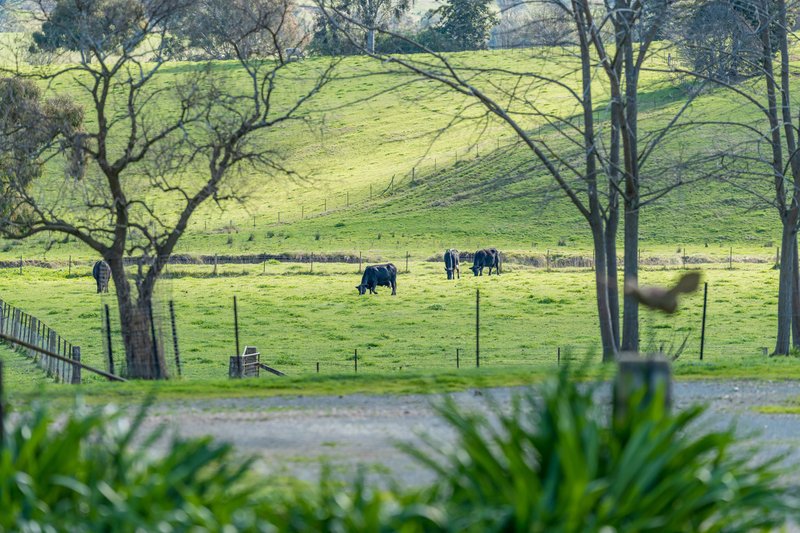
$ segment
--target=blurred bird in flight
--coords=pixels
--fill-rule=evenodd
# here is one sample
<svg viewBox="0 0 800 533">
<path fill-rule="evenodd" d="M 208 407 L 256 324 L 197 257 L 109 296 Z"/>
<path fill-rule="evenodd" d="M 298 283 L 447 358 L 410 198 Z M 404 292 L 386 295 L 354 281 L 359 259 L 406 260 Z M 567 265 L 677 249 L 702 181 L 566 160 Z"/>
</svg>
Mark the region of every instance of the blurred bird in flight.
<svg viewBox="0 0 800 533">
<path fill-rule="evenodd" d="M 701 276 L 700 272 L 690 272 L 685 274 L 680 278 L 675 286 L 669 289 L 656 286 L 647 286 L 639 287 L 636 283 L 626 282 L 625 287 L 625 294 L 633 296 L 639 303 L 652 309 L 656 309 L 670 314 L 676 311 L 678 303 L 678 295 L 682 293 L 689 293 L 694 292 L 698 288 Z"/>
</svg>

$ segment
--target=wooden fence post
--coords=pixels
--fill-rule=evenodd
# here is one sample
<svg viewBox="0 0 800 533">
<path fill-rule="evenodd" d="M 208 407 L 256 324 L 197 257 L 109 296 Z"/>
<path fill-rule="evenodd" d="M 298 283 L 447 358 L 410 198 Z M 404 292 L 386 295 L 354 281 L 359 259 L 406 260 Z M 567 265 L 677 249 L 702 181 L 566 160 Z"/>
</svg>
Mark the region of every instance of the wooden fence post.
<svg viewBox="0 0 800 533">
<path fill-rule="evenodd" d="M 476 289 L 476 335 L 475 339 L 476 343 L 476 368 L 480 368 L 480 294 L 479 289 Z"/>
<path fill-rule="evenodd" d="M 69 365 L 72 366 L 72 375 L 71 384 L 81 384 L 81 367 L 77 365 Z M 79 346 L 72 346 L 72 360 L 76 362 L 81 362 L 81 351 Z"/>
<path fill-rule="evenodd" d="M 152 344 L 152 351 L 154 368 L 153 369 L 153 376 L 157 379 L 162 379 L 158 348 L 158 339 L 156 333 L 153 311 L 152 306 L 152 302 L 150 302 L 148 306 Z"/>
<path fill-rule="evenodd" d="M 4 448 L 5 438 L 5 416 L 4 393 L 4 385 L 3 366 L 3 362 L 4 361 L 0 360 L 0 449 Z"/>
<path fill-rule="evenodd" d="M 237 356 L 241 355 L 240 350 L 239 334 L 238 313 L 238 306 L 237 297 L 234 295 L 233 299 L 234 315 L 235 338 L 236 354 Z"/>
<path fill-rule="evenodd" d="M 641 401 L 641 406 L 645 406 L 654 400 L 657 390 L 663 387 L 663 401 L 665 408 L 670 409 L 672 397 L 672 384 L 670 363 L 661 356 L 643 358 L 635 354 L 621 354 L 618 364 L 618 370 L 613 387 L 613 416 L 614 424 L 624 424 L 628 418 L 631 398 L 639 391 L 644 389 L 644 396 Z"/>
<path fill-rule="evenodd" d="M 179 346 L 177 333 L 175 313 L 174 310 L 174 301 L 170 299 L 169 303 L 169 307 L 171 323 L 173 342 L 174 355 L 177 373 L 180 378 L 182 374 L 181 362 L 179 352 Z"/>
<path fill-rule="evenodd" d="M 354 370 L 356 374 L 358 370 L 358 356 L 357 349 L 355 349 L 354 354 Z"/>
<path fill-rule="evenodd" d="M 701 334 L 700 357 L 699 355 L 700 360 L 703 360 L 704 351 L 705 335 L 707 308 L 708 282 L 704 282 L 704 292 L 703 309 L 701 330 Z"/>
<path fill-rule="evenodd" d="M 107 353 L 109 373 L 115 374 L 113 355 L 112 341 L 110 319 L 110 309 L 108 304 L 104 304 L 105 314 L 105 322 L 107 349 Z"/>
</svg>

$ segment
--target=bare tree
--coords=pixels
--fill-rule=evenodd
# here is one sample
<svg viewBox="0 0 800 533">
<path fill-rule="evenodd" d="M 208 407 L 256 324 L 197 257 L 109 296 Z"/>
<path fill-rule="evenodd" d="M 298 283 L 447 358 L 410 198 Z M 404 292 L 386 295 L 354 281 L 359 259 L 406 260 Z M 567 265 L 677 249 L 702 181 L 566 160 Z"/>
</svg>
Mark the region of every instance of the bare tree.
<svg viewBox="0 0 800 533">
<path fill-rule="evenodd" d="M 322 66 L 317 74 L 297 76 L 281 54 L 280 18 L 252 19 L 251 31 L 267 32 L 275 42 L 273 57 L 259 60 L 237 52 L 235 63 L 169 71 L 170 30 L 195 3 L 187 0 L 58 0 L 54 3 L 42 0 L 38 4 L 42 29 L 37 42 L 44 48 L 63 52 L 64 62 L 15 74 L 35 77 L 53 87 L 56 80 L 72 88 L 70 94 L 86 105 L 83 129 L 61 129 L 57 138 L 42 152 L 45 157 L 76 146 L 86 167 L 82 178 L 63 177 L 51 172 L 32 182 L 17 174 L 7 175 L 5 186 L 13 197 L 0 222 L 0 232 L 17 240 L 48 232 L 71 236 L 99 254 L 110 265 L 117 298 L 129 376 L 149 379 L 166 377 L 166 364 L 151 335 L 150 305 L 159 276 L 198 208 L 210 199 L 216 202 L 240 198 L 235 171 L 254 164 L 267 171 L 284 172 L 280 154 L 260 135 L 288 121 L 304 120 L 303 107 L 328 82 L 333 63 Z M 125 268 L 130 257 L 137 263 L 133 272 Z M 116 20 L 113 33 L 104 23 Z"/>
<path fill-rule="evenodd" d="M 586 0 L 525 2 L 533 7 L 529 13 L 541 13 L 550 19 L 558 9 L 558 21 L 568 20 L 572 30 L 556 32 L 561 46 L 540 46 L 531 50 L 541 61 L 529 63 L 529 70 L 507 67 L 475 68 L 456 56 L 447 56 L 418 45 L 422 54 L 407 56 L 372 54 L 376 58 L 407 73 L 438 82 L 444 88 L 462 93 L 488 114 L 509 126 L 522 144 L 542 166 L 588 224 L 594 248 L 596 297 L 604 360 L 611 360 L 619 348 L 639 350 L 638 303 L 630 296 L 624 300 L 624 338 L 620 338 L 616 240 L 621 210 L 625 225 L 624 275 L 627 284 L 635 287 L 638 278 L 639 210 L 689 180 L 679 169 L 704 155 L 687 149 L 686 161 L 660 161 L 656 155 L 663 146 L 692 125 L 684 116 L 698 92 L 687 94 L 678 111 L 651 121 L 649 129 L 641 130 L 639 114 L 640 74 L 655 51 L 651 47 L 669 13 L 669 2 L 659 0 L 656 6 L 635 0 L 620 0 L 603 4 Z M 555 98 L 562 110 L 572 104 L 575 114 L 554 112 L 542 102 Z M 322 2 L 321 7 L 334 22 L 345 15 Z M 598 63 L 603 76 L 596 74 Z M 350 17 L 348 24 L 358 23 Z"/>
<path fill-rule="evenodd" d="M 731 101 L 741 105 L 737 112 L 726 118 L 708 118 L 708 123 L 730 132 L 728 146 L 719 147 L 725 171 L 726 181 L 776 209 L 781 225 L 781 244 L 776 343 L 773 354 L 789 354 L 792 338 L 795 346 L 800 346 L 800 273 L 797 256 L 797 233 L 800 222 L 800 159 L 798 155 L 798 134 L 800 110 L 794 103 L 792 78 L 797 75 L 792 66 L 790 41 L 794 38 L 790 27 L 798 5 L 784 0 L 747 0 L 736 5 L 747 14 L 744 30 L 750 32 L 746 39 L 759 44 L 747 66 L 756 78 L 738 83 L 714 72 L 696 71 L 690 66 L 673 65 L 672 70 L 679 74 L 712 81 L 731 95 Z"/>
</svg>

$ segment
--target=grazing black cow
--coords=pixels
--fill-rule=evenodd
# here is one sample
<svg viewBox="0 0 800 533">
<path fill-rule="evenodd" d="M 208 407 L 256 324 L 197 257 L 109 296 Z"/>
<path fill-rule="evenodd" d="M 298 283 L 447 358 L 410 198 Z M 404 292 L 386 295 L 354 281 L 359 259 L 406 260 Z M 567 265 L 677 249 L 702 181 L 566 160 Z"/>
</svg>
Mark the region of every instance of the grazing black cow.
<svg viewBox="0 0 800 533">
<path fill-rule="evenodd" d="M 459 261 L 460 255 L 458 250 L 452 249 L 448 249 L 444 255 L 444 262 L 448 280 L 454 279 L 456 274 L 460 280 L 460 270 Z"/>
<path fill-rule="evenodd" d="M 108 292 L 108 288 L 111 271 L 109 264 L 101 260 L 95 263 L 93 267 L 92 274 L 96 281 L 97 285 L 97 293 Z"/>
<path fill-rule="evenodd" d="M 396 282 L 397 270 L 394 264 L 386 263 L 388 264 L 367 266 L 364 271 L 360 285 L 355 286 L 361 295 L 365 294 L 368 290 L 373 294 L 377 294 L 376 287 L 381 286 L 392 287 L 392 295 L 396 295 Z"/>
<path fill-rule="evenodd" d="M 484 267 L 489 267 L 489 275 L 491 275 L 492 268 L 495 268 L 496 275 L 499 275 L 500 261 L 500 255 L 497 249 L 493 248 L 489 248 L 476 251 L 474 255 L 473 266 L 471 268 L 475 276 L 481 275 Z"/>
</svg>

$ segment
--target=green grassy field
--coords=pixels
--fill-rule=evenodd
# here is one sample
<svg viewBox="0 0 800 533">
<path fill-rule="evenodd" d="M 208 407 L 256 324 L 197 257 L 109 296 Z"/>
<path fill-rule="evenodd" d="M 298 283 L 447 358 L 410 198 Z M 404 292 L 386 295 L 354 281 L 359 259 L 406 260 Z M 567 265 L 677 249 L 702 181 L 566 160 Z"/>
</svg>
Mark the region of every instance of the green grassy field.
<svg viewBox="0 0 800 533">
<path fill-rule="evenodd" d="M 347 386 L 378 391 L 390 376 L 412 391 L 430 386 L 421 376 L 454 376 L 456 349 L 461 350 L 464 368 L 474 365 L 474 289 L 482 293 L 481 371 L 492 372 L 490 383 L 516 383 L 553 371 L 559 346 L 566 357 L 598 359 L 592 272 L 588 269 L 558 269 L 551 272 L 521 264 L 573 256 L 592 257 L 586 226 L 525 149 L 518 146 L 500 123 L 478 119 L 446 127 L 467 103 L 427 82 L 414 81 L 361 57 L 344 60 L 337 78 L 309 108 L 308 121 L 267 134 L 260 141 L 279 151 L 300 177 L 271 176 L 251 168 L 240 179 L 250 198 L 242 205 L 208 206 L 197 215 L 179 247 L 181 253 L 213 255 L 293 252 L 318 255 L 361 254 L 369 261 L 391 260 L 403 270 L 406 251 L 411 255 L 410 273 L 399 276 L 399 296 L 356 297 L 357 266 L 343 263 L 306 264 L 220 265 L 219 276 L 211 276 L 211 266 L 173 266 L 161 284 L 161 295 L 175 300 L 185 377 L 175 387 L 192 389 L 195 382 L 226 395 L 227 358 L 234 353 L 232 296 L 239 296 L 242 343 L 259 347 L 266 362 L 293 376 L 291 383 L 324 391 L 335 390 L 339 376 L 351 374 L 354 350 L 359 350 L 359 377 Z M 688 347 L 675 366 L 679 376 L 798 377 L 793 359 L 767 359 L 760 353 L 773 342 L 777 272 L 771 269 L 777 240 L 777 216 L 767 207 L 714 181 L 681 187 L 642 213 L 641 236 L 644 283 L 666 283 L 675 277 L 682 251 L 707 272 L 710 288 L 706 359 L 698 362 L 702 295 L 694 294 L 676 317 L 643 314 L 643 341 L 646 346 L 677 345 L 688 334 Z M 57 269 L 26 268 L 21 276 L 13 267 L 0 272 L 0 297 L 49 323 L 83 351 L 84 362 L 104 367 L 101 305 L 116 306 L 113 297 L 95 295 L 87 265 L 96 258 L 71 239 L 46 249 L 47 235 L 26 241 L 0 243 L 0 261 L 48 259 Z M 449 247 L 470 250 L 495 245 L 510 257 L 503 277 L 474 279 L 469 271 L 459 282 L 447 283 L 439 263 L 426 262 Z M 642 80 L 643 127 L 654 129 L 678 108 L 684 93 L 667 78 L 649 74 Z M 569 78 L 568 58 L 532 59 L 529 50 L 453 54 L 456 64 L 558 70 Z M 692 113 L 695 118 L 741 112 L 727 96 L 711 91 L 699 98 Z M 12 381 L 27 391 L 35 389 L 43 377 L 17 355 L 6 354 Z M 572 103 L 553 90 L 542 93 L 538 104 L 565 117 L 577 112 Z M 295 65 L 286 79 L 302 85 L 328 61 L 317 57 Z M 181 63 L 165 69 L 157 83 L 165 87 L 196 67 Z M 704 132 L 695 130 L 673 147 L 702 145 Z M 270 379 L 246 389 L 285 390 Z M 67 277 L 67 257 L 84 261 Z M 603 116 L 607 102 L 597 94 L 598 117 Z M 475 372 L 454 378 L 456 383 L 478 379 Z M 64 80 L 56 89 L 75 94 L 74 87 Z M 724 263 L 732 252 L 737 265 L 731 272 Z M 531 119 L 545 139 L 553 134 Z M 222 62 L 215 67 L 224 72 L 231 66 Z M 42 194 L 54 183 L 44 180 Z"/>
<path fill-rule="evenodd" d="M 544 253 L 564 242 L 562 253 L 587 254 L 590 250 L 586 226 L 528 150 L 517 146 L 508 129 L 497 121 L 483 118 L 463 97 L 446 92 L 430 82 L 415 80 L 370 60 L 355 57 L 344 60 L 335 79 L 308 108 L 305 122 L 288 125 L 263 135 L 259 141 L 280 153 L 288 167 L 299 173 L 292 177 L 271 175 L 262 169 L 248 169 L 230 183 L 246 196 L 244 204 L 207 205 L 194 219 L 179 247 L 180 252 L 202 254 L 289 252 L 394 254 L 407 251 L 422 259 L 449 246 L 471 250 L 491 244 L 508 251 Z M 679 189 L 659 203 L 642 211 L 641 235 L 643 250 L 666 257 L 685 244 L 699 253 L 725 255 L 732 245 L 738 254 L 770 256 L 777 238 L 775 212 L 753 198 L 717 183 L 709 181 Z M 535 72 L 560 70 L 566 81 L 573 78 L 570 54 L 556 54 L 544 61 L 525 49 L 452 54 L 451 58 L 457 65 L 505 67 Z M 668 78 L 649 73 L 642 79 L 642 130 L 654 130 L 665 123 L 679 107 L 686 94 Z M 0 246 L 0 260 L 47 259 L 66 260 L 68 256 L 88 258 L 92 255 L 71 239 L 45 249 L 50 236 L 43 235 L 22 243 L 7 242 Z M 710 131 L 689 129 L 669 145 L 668 153 L 643 171 L 654 188 L 658 184 L 657 176 L 670 166 L 670 153 L 681 154 L 702 147 Z M 688 116 L 702 118 L 744 112 L 730 96 L 711 91 L 699 98 Z M 295 65 L 283 76 L 287 86 L 299 91 L 329 60 L 316 58 Z M 573 102 L 555 89 L 537 92 L 537 106 L 564 117 L 578 113 Z M 192 72 L 193 63 L 167 66 L 157 79 L 157 87 L 166 87 Z M 233 86 L 243 83 L 229 62 L 216 65 Z M 88 102 L 66 79 L 53 87 Z M 605 95 L 595 94 L 600 122 L 607 116 Z M 61 201 L 65 210 L 80 211 L 80 197 Z M 544 127 L 541 137 L 558 149 L 558 137 Z M 166 119 L 170 112 L 168 101 L 154 110 Z M 40 194 L 53 194 L 54 182 L 45 180 Z M 459 112 L 477 118 L 449 124 Z M 51 179 L 60 184 L 62 171 L 50 168 Z M 153 197 L 149 201 L 166 209 L 170 201 Z M 543 126 L 532 117 L 525 124 L 534 129 Z M 500 85 L 513 83 L 509 76 L 495 81 Z"/>
<path fill-rule="evenodd" d="M 508 264 L 502 276 L 473 277 L 469 270 L 460 280 L 448 282 L 439 263 L 411 262 L 409 272 L 398 275 L 398 295 L 393 298 L 385 288 L 377 295 L 358 297 L 355 287 L 360 278 L 353 264 L 314 264 L 312 274 L 310 264 L 224 265 L 214 277 L 209 266 L 172 267 L 161 288 L 161 298 L 174 298 L 184 378 L 175 383 L 178 391 L 208 384 L 210 394 L 228 395 L 230 386 L 219 383 L 227 377 L 228 356 L 235 354 L 232 297 L 238 297 L 241 344 L 259 347 L 264 361 L 290 375 L 289 385 L 271 376 L 245 387 L 251 393 L 263 386 L 265 395 L 293 389 L 308 380 L 323 380 L 308 387 L 324 392 L 336 391 L 338 377 L 354 373 L 353 353 L 358 350 L 358 380 L 342 389 L 394 390 L 385 380 L 397 378 L 402 391 L 427 388 L 424 376 L 444 376 L 435 388 L 462 385 L 476 379 L 496 384 L 526 382 L 555 371 L 559 347 L 564 361 L 599 363 L 592 279 L 590 269 L 563 269 L 551 271 Z M 767 358 L 761 352 L 772 343 L 777 273 L 767 265 L 739 265 L 732 271 L 719 264 L 702 265 L 710 289 L 704 361 L 698 361 L 703 294 L 697 293 L 685 299 L 683 310 L 671 317 L 646 312 L 642 318 L 642 342 L 645 347 L 665 347 L 668 352 L 688 335 L 687 347 L 676 363 L 676 374 L 687 377 L 744 377 L 753 378 L 800 377 L 795 358 Z M 92 278 L 84 276 L 67 277 L 65 270 L 31 269 L 21 276 L 6 270 L 0 277 L 0 293 L 10 303 L 38 316 L 82 349 L 83 362 L 105 368 L 101 305 L 109 303 L 116 331 L 113 297 L 96 295 Z M 7 353 L 9 379 L 23 390 L 33 390 L 44 378 L 20 355 Z M 481 290 L 481 369 L 475 368 L 475 289 Z M 675 269 L 658 268 L 643 271 L 642 283 L 668 283 L 681 273 Z M 460 349 L 460 373 L 456 372 L 456 349 Z M 90 384 L 101 378 L 89 377 Z M 478 378 L 485 370 L 490 376 Z"/>
</svg>

